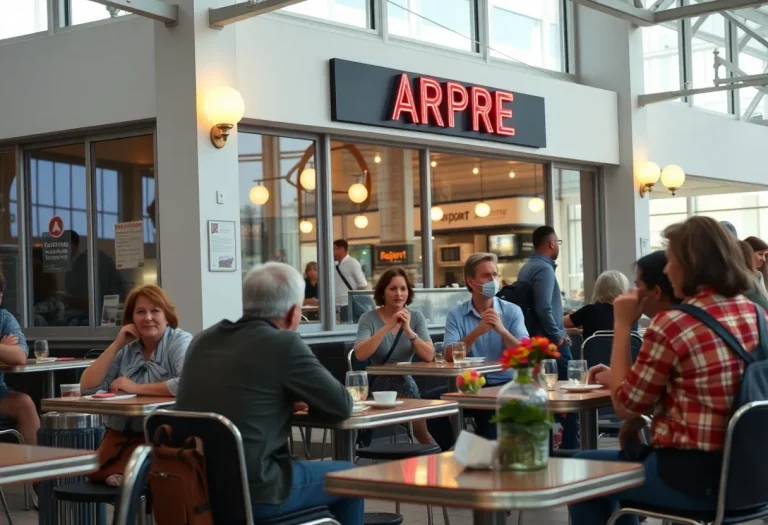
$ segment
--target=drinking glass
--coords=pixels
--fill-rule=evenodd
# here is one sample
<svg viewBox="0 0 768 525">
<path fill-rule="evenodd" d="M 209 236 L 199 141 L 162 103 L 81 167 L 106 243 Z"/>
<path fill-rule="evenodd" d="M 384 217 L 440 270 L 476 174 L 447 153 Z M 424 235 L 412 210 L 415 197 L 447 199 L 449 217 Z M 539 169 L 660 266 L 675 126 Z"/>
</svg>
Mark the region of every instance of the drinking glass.
<svg viewBox="0 0 768 525">
<path fill-rule="evenodd" d="M 558 380 L 558 364 L 556 359 L 546 359 L 541 361 L 541 373 L 547 390 L 554 390 Z"/>
<path fill-rule="evenodd" d="M 49 351 L 48 344 L 47 340 L 36 340 L 34 343 L 34 353 L 36 360 L 40 360 L 47 359 L 49 355 Z"/>
<path fill-rule="evenodd" d="M 438 367 L 444 367 L 446 362 L 445 357 L 445 352 L 444 343 L 434 343 L 434 361 Z"/>
<path fill-rule="evenodd" d="M 465 343 L 461 342 L 457 342 L 450 345 L 453 361 L 456 365 L 462 365 L 466 363 L 466 358 L 467 354 L 466 347 Z"/>
<path fill-rule="evenodd" d="M 346 373 L 345 385 L 347 390 L 355 403 L 362 403 L 368 398 L 368 383 L 367 372 L 363 371 L 351 371 Z"/>
<path fill-rule="evenodd" d="M 587 373 L 588 369 L 586 360 L 571 360 L 568 364 L 568 379 L 570 383 L 586 384 L 587 380 Z"/>
</svg>

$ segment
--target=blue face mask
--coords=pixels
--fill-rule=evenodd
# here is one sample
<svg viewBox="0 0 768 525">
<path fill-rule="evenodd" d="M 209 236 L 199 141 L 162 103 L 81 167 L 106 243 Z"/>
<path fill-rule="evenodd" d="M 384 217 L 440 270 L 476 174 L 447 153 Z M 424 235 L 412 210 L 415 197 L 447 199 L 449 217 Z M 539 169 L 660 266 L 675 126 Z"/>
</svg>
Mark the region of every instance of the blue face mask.
<svg viewBox="0 0 768 525">
<path fill-rule="evenodd" d="M 481 288 L 481 292 L 485 297 L 490 298 L 495 297 L 499 290 L 499 285 L 497 279 L 492 279 L 492 280 L 483 284 Z"/>
</svg>

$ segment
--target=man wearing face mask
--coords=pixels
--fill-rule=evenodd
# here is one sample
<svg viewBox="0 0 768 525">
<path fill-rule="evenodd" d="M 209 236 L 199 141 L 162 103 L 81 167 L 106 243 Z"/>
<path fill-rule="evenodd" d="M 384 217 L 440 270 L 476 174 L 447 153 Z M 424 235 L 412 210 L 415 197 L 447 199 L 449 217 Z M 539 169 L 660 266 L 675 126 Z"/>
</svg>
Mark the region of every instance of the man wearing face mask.
<svg viewBox="0 0 768 525">
<path fill-rule="evenodd" d="M 485 357 L 490 361 L 499 360 L 504 349 L 519 345 L 522 338 L 528 337 L 522 310 L 516 305 L 495 297 L 499 289 L 497 259 L 496 255 L 489 253 L 477 253 L 470 256 L 465 263 L 464 270 L 465 285 L 472 295 L 470 300 L 451 309 L 447 315 L 444 339 L 445 344 L 464 342 L 466 346 L 468 355 Z M 472 413 L 466 410 L 465 415 L 475 418 L 477 433 L 489 439 L 496 439 L 496 426 L 489 423 L 491 411 L 479 411 Z M 487 374 L 487 387 L 503 384 L 511 380 L 511 371 Z"/>
<path fill-rule="evenodd" d="M 363 500 L 331 496 L 324 491 L 324 478 L 326 473 L 354 468 L 354 464 L 343 462 L 301 462 L 291 457 L 288 446 L 293 410 L 310 410 L 317 418 L 330 422 L 340 422 L 351 416 L 353 402 L 345 387 L 330 374 L 295 331 L 300 324 L 305 283 L 298 271 L 285 263 L 272 262 L 253 268 L 245 278 L 243 285 L 243 316 L 235 322 L 224 320 L 194 337 L 187 351 L 184 371 L 180 380 L 176 406 L 178 410 L 218 413 L 230 419 L 243 435 L 248 476 L 255 521 L 260 522 L 283 514 L 317 506 L 327 506 L 341 524 L 363 525 Z"/>
</svg>

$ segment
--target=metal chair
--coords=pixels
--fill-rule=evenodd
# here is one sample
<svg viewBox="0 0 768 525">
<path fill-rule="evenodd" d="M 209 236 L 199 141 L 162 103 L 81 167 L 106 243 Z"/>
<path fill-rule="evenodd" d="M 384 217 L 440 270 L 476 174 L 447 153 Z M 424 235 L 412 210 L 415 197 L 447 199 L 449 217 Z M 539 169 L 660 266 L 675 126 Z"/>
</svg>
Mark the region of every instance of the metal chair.
<svg viewBox="0 0 768 525">
<path fill-rule="evenodd" d="M 146 492 L 151 464 L 152 447 L 143 445 L 136 448 L 128 462 L 124 474 L 123 483 L 117 500 L 113 517 L 113 525 L 133 525 L 138 521 L 141 525 L 147 522 Z"/>
<path fill-rule="evenodd" d="M 715 510 L 706 512 L 685 512 L 677 510 L 624 502 L 625 506 L 614 513 L 606 525 L 614 525 L 621 516 L 630 514 L 650 517 L 669 522 L 691 525 L 733 525 L 768 517 L 768 453 L 765 449 L 765 436 L 768 431 L 768 401 L 760 401 L 744 405 L 731 417 L 726 434 L 717 503 Z"/>
<path fill-rule="evenodd" d="M 24 440 L 20 433 L 14 428 L 5 428 L 0 431 L 0 442 L 13 442 L 24 445 Z M 5 495 L 1 486 L 0 488 L 0 504 L 2 504 L 4 512 L 7 518 L 9 525 L 13 525 L 13 522 Z M 24 498 L 26 510 L 28 510 L 28 485 L 24 485 Z M 6 427 L 10 426 L 10 422 L 2 426 Z"/>
<path fill-rule="evenodd" d="M 170 425 L 173 430 L 173 440 L 180 445 L 187 437 L 196 436 L 202 440 L 205 452 L 211 510 L 216 524 L 236 524 L 255 525 L 250 494 L 243 441 L 239 430 L 230 420 L 218 414 L 164 410 L 158 409 L 151 414 L 144 420 L 145 436 L 149 443 L 157 428 L 162 425 Z M 303 525 L 338 524 L 326 507 L 315 507 L 260 522 L 261 525 Z"/>
</svg>

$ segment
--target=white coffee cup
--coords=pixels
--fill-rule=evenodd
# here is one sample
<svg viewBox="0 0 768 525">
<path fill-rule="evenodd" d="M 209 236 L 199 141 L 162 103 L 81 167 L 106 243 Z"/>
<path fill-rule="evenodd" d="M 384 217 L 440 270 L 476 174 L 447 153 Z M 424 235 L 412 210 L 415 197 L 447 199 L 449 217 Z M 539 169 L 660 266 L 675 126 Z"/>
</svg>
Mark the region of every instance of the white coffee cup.
<svg viewBox="0 0 768 525">
<path fill-rule="evenodd" d="M 382 391 L 378 392 L 374 392 L 373 395 L 374 398 L 377 403 L 386 404 L 392 404 L 396 401 L 397 395 L 397 391 Z"/>
</svg>

